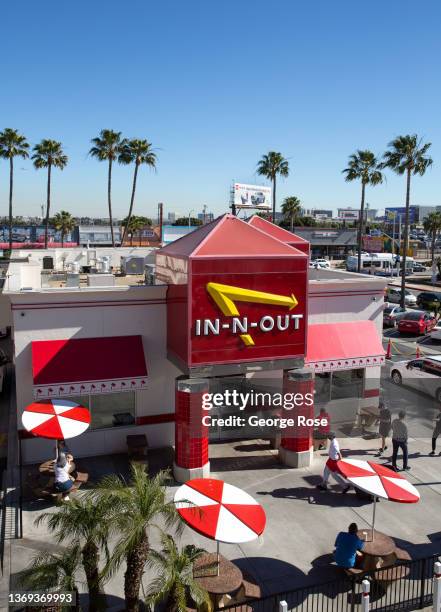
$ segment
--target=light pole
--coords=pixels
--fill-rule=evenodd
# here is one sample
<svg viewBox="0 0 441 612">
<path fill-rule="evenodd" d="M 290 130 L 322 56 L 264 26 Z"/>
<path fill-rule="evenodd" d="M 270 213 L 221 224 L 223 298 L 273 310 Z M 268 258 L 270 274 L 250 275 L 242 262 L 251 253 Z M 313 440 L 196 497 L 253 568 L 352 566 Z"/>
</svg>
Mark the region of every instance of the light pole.
<svg viewBox="0 0 441 612">
<path fill-rule="evenodd" d="M 188 226 L 190 229 L 191 225 L 191 215 L 194 211 L 194 209 L 191 209 L 188 214 Z"/>
</svg>

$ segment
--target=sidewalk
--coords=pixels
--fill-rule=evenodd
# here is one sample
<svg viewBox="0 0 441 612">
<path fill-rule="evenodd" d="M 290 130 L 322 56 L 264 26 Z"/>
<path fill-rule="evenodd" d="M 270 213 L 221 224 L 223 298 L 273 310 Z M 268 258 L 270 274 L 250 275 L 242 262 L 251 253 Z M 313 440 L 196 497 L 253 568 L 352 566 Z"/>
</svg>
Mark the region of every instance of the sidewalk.
<svg viewBox="0 0 441 612">
<path fill-rule="evenodd" d="M 342 577 L 340 571 L 330 563 L 336 534 L 354 521 L 361 527 L 369 526 L 372 518 L 372 505 L 350 493 L 342 495 L 337 486 L 328 492 L 319 492 L 317 488 L 327 456 L 325 452 L 316 452 L 313 466 L 299 470 L 289 469 L 277 462 L 277 454 L 265 441 L 250 440 L 210 445 L 212 477 L 222 479 L 247 491 L 264 507 L 267 517 L 267 525 L 263 536 L 255 541 L 239 545 L 221 544 L 221 553 L 251 575 L 261 584 L 265 595 Z M 439 510 L 441 506 L 441 457 L 429 457 L 430 439 L 409 440 L 409 442 L 411 471 L 405 475 L 421 492 L 421 501 L 417 504 L 398 504 L 382 500 L 377 506 L 377 528 L 393 537 L 401 548 L 407 549 L 413 558 L 441 553 L 441 527 Z M 34 520 L 42 510 L 42 505 L 35 502 L 25 505 L 23 515 L 25 541 L 15 541 L 12 559 L 13 573 L 29 563 L 33 550 L 38 550 L 53 540 L 44 527 L 35 528 Z M 377 458 L 378 440 L 347 438 L 341 440 L 343 455 L 386 463 L 386 460 Z M 192 543 L 211 552 L 216 550 L 216 543 L 203 537 L 186 527 L 180 544 Z M 106 585 L 106 592 L 118 598 L 123 597 L 123 576 L 121 571 Z M 177 488 L 177 484 L 168 491 L 171 499 Z M 146 571 L 144 585 L 149 583 L 149 572 Z M 153 536 L 152 545 L 159 544 Z"/>
</svg>

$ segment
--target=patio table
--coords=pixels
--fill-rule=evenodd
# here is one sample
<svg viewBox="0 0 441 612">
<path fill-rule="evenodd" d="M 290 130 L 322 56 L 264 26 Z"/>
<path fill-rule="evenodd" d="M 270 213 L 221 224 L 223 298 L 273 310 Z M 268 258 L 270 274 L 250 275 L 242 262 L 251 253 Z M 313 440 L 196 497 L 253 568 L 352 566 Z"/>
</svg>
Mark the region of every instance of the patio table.
<svg viewBox="0 0 441 612">
<path fill-rule="evenodd" d="M 194 580 L 209 593 L 217 608 L 224 595 L 233 593 L 239 589 L 243 582 L 243 576 L 241 571 L 237 566 L 220 554 L 214 553 L 205 553 L 194 562 L 193 569 Z M 217 573 L 218 569 L 219 567 L 219 575 Z"/>
<path fill-rule="evenodd" d="M 374 535 L 371 529 L 362 529 L 357 532 L 357 536 L 365 543 L 362 550 L 363 555 L 362 564 L 362 569 L 369 570 L 385 566 L 394 565 L 396 558 L 395 552 L 396 548 L 394 540 L 389 536 L 374 529 Z"/>
</svg>

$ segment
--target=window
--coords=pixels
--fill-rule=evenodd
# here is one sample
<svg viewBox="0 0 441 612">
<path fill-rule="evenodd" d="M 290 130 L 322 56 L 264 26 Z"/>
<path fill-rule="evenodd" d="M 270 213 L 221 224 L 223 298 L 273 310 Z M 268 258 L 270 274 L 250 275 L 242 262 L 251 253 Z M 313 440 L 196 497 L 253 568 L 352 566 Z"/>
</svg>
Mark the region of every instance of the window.
<svg viewBox="0 0 441 612">
<path fill-rule="evenodd" d="M 124 392 L 122 393 L 112 393 L 97 395 L 76 396 L 67 398 L 69 400 L 77 403 L 88 408 L 91 412 L 92 421 L 91 424 L 91 429 L 100 429 L 121 426 L 134 425 L 136 416 L 135 403 L 135 392 Z"/>
</svg>

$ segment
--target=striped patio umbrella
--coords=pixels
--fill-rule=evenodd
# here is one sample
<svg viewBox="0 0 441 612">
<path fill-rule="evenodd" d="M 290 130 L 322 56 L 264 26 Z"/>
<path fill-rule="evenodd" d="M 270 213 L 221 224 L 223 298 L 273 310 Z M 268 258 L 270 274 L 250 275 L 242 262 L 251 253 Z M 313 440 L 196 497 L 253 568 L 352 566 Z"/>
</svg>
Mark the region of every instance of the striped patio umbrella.
<svg viewBox="0 0 441 612">
<path fill-rule="evenodd" d="M 88 429 L 91 419 L 90 413 L 88 409 L 74 402 L 60 399 L 49 399 L 33 403 L 27 406 L 22 415 L 22 423 L 26 430 L 35 436 L 40 437 L 58 440 L 62 440 L 72 438 L 83 433 Z"/>
<path fill-rule="evenodd" d="M 230 543 L 239 543 L 246 542 L 256 539 L 263 533 L 266 522 L 265 512 L 260 504 L 246 492 L 221 480 L 213 479 L 194 479 L 188 481 L 177 490 L 174 499 L 178 513 L 187 524 L 199 533 L 217 542 L 217 553 L 219 562 L 219 542 Z"/>
<path fill-rule="evenodd" d="M 372 528 L 372 534 L 374 534 L 376 503 L 377 497 L 400 503 L 417 503 L 420 499 L 420 495 L 417 489 L 405 478 L 401 475 L 383 465 L 369 461 L 353 459 L 346 459 L 338 461 L 337 466 L 340 472 L 351 484 L 365 492 L 372 495 L 374 500 Z"/>
</svg>

